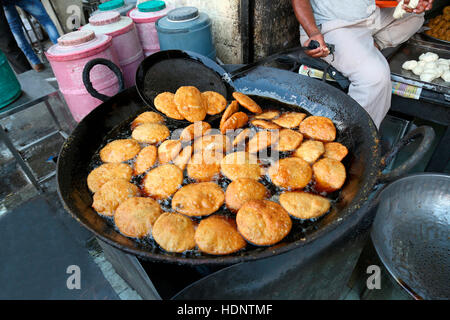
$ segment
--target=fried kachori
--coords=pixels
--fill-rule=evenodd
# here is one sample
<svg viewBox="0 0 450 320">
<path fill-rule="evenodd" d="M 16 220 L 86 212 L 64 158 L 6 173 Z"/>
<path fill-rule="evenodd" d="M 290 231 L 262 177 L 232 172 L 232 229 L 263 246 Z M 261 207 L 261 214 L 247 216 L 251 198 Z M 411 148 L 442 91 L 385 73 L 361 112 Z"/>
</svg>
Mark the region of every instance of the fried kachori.
<svg viewBox="0 0 450 320">
<path fill-rule="evenodd" d="M 116 209 L 122 202 L 131 197 L 138 196 L 139 190 L 135 185 L 124 179 L 113 179 L 102 185 L 102 187 L 93 195 L 93 202 L 92 207 L 99 213 L 106 216 L 113 216 Z"/>
<path fill-rule="evenodd" d="M 105 163 L 91 171 L 87 178 L 87 182 L 89 190 L 94 193 L 100 189 L 102 185 L 111 180 L 119 178 L 124 179 L 128 181 L 131 179 L 133 172 L 132 168 L 128 164 L 122 163 Z"/>
<path fill-rule="evenodd" d="M 252 99 L 246 95 L 242 93 L 238 92 L 233 92 L 233 97 L 237 100 L 239 104 L 248 110 L 256 114 L 262 113 L 262 110 L 260 106 Z"/>
<path fill-rule="evenodd" d="M 215 155 L 209 156 L 206 152 L 206 154 L 199 153 L 195 153 L 191 158 L 187 166 L 187 174 L 190 178 L 200 182 L 210 181 L 214 179 L 219 177 L 220 173 L 220 162 L 224 156 L 220 153 L 216 153 Z"/>
<path fill-rule="evenodd" d="M 268 170 L 268 174 L 272 182 L 277 186 L 288 189 L 302 189 L 308 185 L 311 180 L 312 176 L 312 170 L 308 163 L 302 159 L 293 157 L 282 159 L 273 164 Z"/>
<path fill-rule="evenodd" d="M 304 141 L 300 146 L 293 154 L 294 156 L 302 159 L 312 165 L 315 162 L 324 154 L 325 150 L 324 144 L 320 141 L 312 140 L 307 140 L 309 141 Z"/>
<path fill-rule="evenodd" d="M 171 252 L 176 252 L 181 253 L 195 248 L 195 225 L 193 221 L 183 215 L 165 212 L 159 216 L 152 229 L 152 234 L 153 238 L 160 247 L 166 251 Z"/>
<path fill-rule="evenodd" d="M 229 184 L 226 190 L 225 195 L 225 202 L 227 206 L 230 210 L 235 211 L 239 210 L 247 201 L 254 200 L 262 200 L 266 198 L 269 194 L 269 192 L 265 186 L 256 180 L 247 178 L 241 178 L 233 181 Z"/>
<path fill-rule="evenodd" d="M 341 188 L 345 182 L 346 178 L 346 171 L 344 165 L 340 162 L 336 160 L 328 158 L 323 158 L 314 164 L 313 167 L 314 176 L 316 184 L 316 189 L 327 192 L 332 192 L 337 190 Z"/>
<path fill-rule="evenodd" d="M 157 158 L 157 152 L 158 152 L 156 147 L 152 145 L 151 145 L 142 149 L 137 156 L 134 165 L 134 173 L 135 175 L 139 175 L 144 173 L 149 169 L 154 166 L 155 163 Z"/>
<path fill-rule="evenodd" d="M 231 180 L 235 180 L 241 178 L 248 178 L 252 179 L 259 180 L 263 173 L 263 169 L 259 163 L 257 157 L 247 152 L 242 151 L 238 151 L 227 155 L 222 159 L 221 164 L 221 171 L 224 176 Z"/>
<path fill-rule="evenodd" d="M 132 138 L 142 143 L 156 144 L 161 142 L 165 140 L 170 136 L 170 132 L 168 128 L 164 125 L 159 123 L 145 123 L 135 128 L 132 132 Z"/>
<path fill-rule="evenodd" d="M 181 185 L 183 180 L 183 173 L 181 169 L 177 166 L 172 164 L 166 164 L 157 167 L 149 171 L 145 176 L 143 182 L 143 189 L 148 195 L 157 199 L 165 199 L 169 197 L 176 192 Z"/>
<path fill-rule="evenodd" d="M 196 87 L 190 86 L 183 86 L 178 89 L 175 94 L 174 101 L 177 107 L 178 112 L 187 120 L 191 122 L 202 121 L 206 116 L 206 107 L 201 93 Z"/>
<path fill-rule="evenodd" d="M 185 141 L 189 141 L 194 140 L 194 139 L 204 135 L 211 129 L 211 125 L 209 123 L 201 121 L 198 121 L 188 126 L 184 129 L 183 130 L 180 135 L 180 140 Z"/>
<path fill-rule="evenodd" d="M 215 115 L 221 113 L 226 107 L 227 106 L 227 102 L 224 96 L 216 92 L 212 91 L 207 91 L 202 93 L 203 100 L 205 101 L 206 105 L 206 110 L 207 114 L 211 115 Z"/>
<path fill-rule="evenodd" d="M 115 140 L 109 143 L 101 149 L 99 153 L 100 157 L 103 162 L 112 163 L 118 163 L 130 160 L 134 158 L 138 154 L 141 149 L 140 145 L 136 140 L 130 139 L 118 139 L 120 140 Z"/>
<path fill-rule="evenodd" d="M 304 192 L 285 192 L 280 195 L 279 200 L 282 207 L 292 216 L 301 219 L 310 219 L 317 218 L 323 215 L 329 211 L 331 205 L 330 200 L 324 197 Z"/>
<path fill-rule="evenodd" d="M 276 244 L 289 234 L 292 227 L 292 221 L 287 211 L 277 203 L 267 200 L 252 200 L 245 203 L 239 210 L 236 216 L 236 221 L 239 233 L 249 242 L 260 246 L 266 246 Z"/>
<path fill-rule="evenodd" d="M 325 144 L 325 150 L 324 157 L 333 159 L 338 161 L 342 161 L 346 156 L 348 154 L 348 150 L 345 146 L 340 143 L 336 142 L 330 142 Z"/>
<path fill-rule="evenodd" d="M 233 253 L 242 249 L 246 246 L 246 242 L 237 230 L 237 228 L 235 220 L 227 217 L 215 215 L 202 220 L 199 224 L 195 232 L 195 241 L 200 251 L 214 255 L 224 255 Z"/>
<path fill-rule="evenodd" d="M 159 114 L 155 112 L 148 111 L 143 113 L 142 113 L 137 117 L 135 119 L 132 123 L 131 125 L 131 129 L 133 129 L 140 125 L 144 124 L 145 123 L 161 123 L 163 124 L 165 122 L 164 117 Z"/>
<path fill-rule="evenodd" d="M 278 143 L 276 147 L 277 150 L 282 152 L 286 151 L 290 151 L 294 150 L 302 143 L 303 139 L 303 135 L 300 133 L 296 131 L 289 129 L 283 129 L 279 131 L 279 136 Z"/>
<path fill-rule="evenodd" d="M 182 146 L 181 142 L 178 140 L 167 140 L 163 142 L 162 142 L 160 146 L 158 148 L 158 159 L 160 164 L 165 164 L 171 161 L 176 158 L 181 150 Z"/>
<path fill-rule="evenodd" d="M 281 115 L 281 116 L 277 118 L 272 120 L 272 122 L 273 122 L 281 127 L 290 129 L 298 127 L 303 120 L 305 119 L 306 115 L 305 113 L 293 112 L 286 112 Z"/>
<path fill-rule="evenodd" d="M 321 116 L 312 116 L 308 117 L 300 123 L 300 132 L 305 136 L 311 139 L 318 140 L 325 142 L 330 142 L 335 140 L 336 136 L 336 129 L 332 121 L 328 118 Z"/>
<path fill-rule="evenodd" d="M 154 105 L 158 111 L 162 112 L 164 114 L 170 118 L 176 119 L 179 120 L 183 120 L 184 118 L 179 112 L 174 100 L 175 94 L 168 92 L 164 92 L 162 93 L 157 95 L 155 99 L 154 100 Z"/>
<path fill-rule="evenodd" d="M 195 183 L 186 185 L 176 192 L 172 200 L 172 208 L 178 212 L 188 216 L 195 216 L 197 217 L 209 215 L 217 211 L 221 207 L 224 202 L 224 192 L 220 186 L 213 182 L 203 182 L 201 183 Z"/>
<path fill-rule="evenodd" d="M 151 234 L 151 229 L 155 222 L 162 212 L 161 208 L 158 202 L 150 198 L 140 197 L 132 197 L 122 202 L 117 208 L 114 215 L 114 221 L 120 232 L 129 237 L 142 238 L 150 234 Z"/>
</svg>

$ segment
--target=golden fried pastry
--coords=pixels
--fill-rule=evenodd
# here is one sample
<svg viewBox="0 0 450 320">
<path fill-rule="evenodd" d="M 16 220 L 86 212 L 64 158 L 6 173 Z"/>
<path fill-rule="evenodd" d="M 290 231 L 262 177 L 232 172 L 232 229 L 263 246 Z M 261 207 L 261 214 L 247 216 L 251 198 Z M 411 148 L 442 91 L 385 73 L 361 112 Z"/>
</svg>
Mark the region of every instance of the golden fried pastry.
<svg viewBox="0 0 450 320">
<path fill-rule="evenodd" d="M 335 140 L 336 136 L 336 129 L 332 121 L 328 118 L 320 116 L 310 116 L 301 122 L 300 127 L 300 132 L 304 135 L 309 138 L 326 142 L 330 142 Z"/>
<path fill-rule="evenodd" d="M 329 211 L 331 205 L 329 200 L 324 197 L 303 192 L 285 192 L 280 195 L 279 200 L 282 207 L 292 216 L 302 219 L 308 219 L 317 218 Z"/>
<path fill-rule="evenodd" d="M 206 106 L 204 102 L 200 91 L 196 87 L 190 86 L 182 86 L 176 91 L 174 99 L 178 112 L 187 120 L 191 122 L 201 121 L 205 118 L 206 114 Z"/>
<path fill-rule="evenodd" d="M 325 150 L 324 144 L 321 141 L 309 140 L 302 143 L 299 148 L 295 151 L 293 155 L 304 160 L 310 164 L 312 165 L 318 159 L 319 159 L 322 154 L 324 154 Z"/>
<path fill-rule="evenodd" d="M 306 115 L 305 113 L 293 112 L 286 112 L 288 113 L 283 113 L 279 118 L 272 120 L 274 123 L 284 128 L 288 128 L 290 129 L 298 127 L 303 120 L 305 119 Z"/>
<path fill-rule="evenodd" d="M 248 121 L 248 115 L 243 112 L 237 112 L 233 114 L 223 123 L 223 124 L 220 128 L 220 129 L 223 135 L 224 134 L 229 130 L 235 130 L 242 127 L 246 125 Z"/>
<path fill-rule="evenodd" d="M 333 159 L 328 158 L 324 158 L 316 162 L 313 166 L 313 170 L 316 183 L 316 189 L 327 192 L 332 192 L 340 189 L 343 185 L 346 179 L 346 171 L 344 165 L 340 162 Z"/>
<path fill-rule="evenodd" d="M 236 223 L 233 219 L 222 216 L 215 215 L 202 220 L 198 226 L 195 233 L 195 241 L 200 251 L 210 254 L 217 255 L 221 255 L 230 254 L 240 250 L 246 246 L 246 242 L 240 234 L 238 233 Z"/>
<path fill-rule="evenodd" d="M 177 107 L 174 100 L 175 95 L 172 93 L 168 92 L 164 92 L 158 95 L 157 95 L 155 99 L 154 100 L 154 104 L 157 110 L 163 113 L 167 116 L 171 118 L 179 120 L 183 120 L 184 118 L 178 111 Z"/>
<path fill-rule="evenodd" d="M 204 182 L 200 183 L 197 183 L 185 185 L 174 194 L 172 201 L 172 208 L 178 212 L 190 216 L 204 216 L 209 215 L 217 211 L 224 203 L 224 193 L 221 187 L 215 183 L 211 182 Z"/>
<path fill-rule="evenodd" d="M 159 203 L 152 199 L 141 197 L 132 197 L 134 198 L 129 198 L 123 202 L 118 206 L 114 215 L 114 220 L 116 225 L 123 234 L 130 237 L 143 238 L 151 233 L 151 229 L 158 217 L 161 215 L 162 211 Z"/>
<path fill-rule="evenodd" d="M 92 207 L 99 213 L 106 216 L 113 216 L 116 209 L 122 202 L 131 197 L 137 196 L 139 191 L 138 187 L 128 181 L 124 179 L 113 179 L 102 185 L 102 187 L 93 195 L 93 202 Z"/>
<path fill-rule="evenodd" d="M 157 199 L 165 199 L 169 197 L 176 192 L 179 187 L 182 183 L 183 179 L 183 174 L 182 170 L 178 167 L 172 164 L 166 164 L 157 167 L 148 172 L 145 177 L 143 181 L 143 189 L 148 195 Z"/>
<path fill-rule="evenodd" d="M 253 132 L 250 128 L 245 128 L 247 129 L 243 129 L 235 138 L 232 143 L 233 147 L 235 147 L 241 144 L 243 145 L 244 144 L 246 139 L 251 137 L 250 136 L 254 133 Z"/>
<path fill-rule="evenodd" d="M 348 149 L 343 145 L 339 143 L 335 142 L 325 143 L 325 150 L 324 157 L 333 159 L 338 161 L 342 161 L 348 153 Z"/>
<path fill-rule="evenodd" d="M 205 101 L 207 109 L 206 110 L 208 115 L 215 115 L 220 113 L 226 108 L 227 104 L 225 97 L 218 93 L 213 91 L 207 91 L 202 93 L 203 100 Z"/>
<path fill-rule="evenodd" d="M 303 135 L 300 133 L 296 131 L 289 129 L 283 129 L 279 131 L 279 140 L 277 145 L 276 148 L 278 151 L 290 151 L 295 149 L 301 144 L 303 139 Z"/>
<path fill-rule="evenodd" d="M 250 122 L 252 125 L 263 129 L 272 130 L 280 129 L 281 127 L 278 125 L 272 122 L 264 120 L 254 120 Z"/>
<path fill-rule="evenodd" d="M 222 127 L 226 120 L 233 114 L 238 111 L 239 107 L 239 106 L 238 102 L 234 100 L 230 104 L 226 109 L 223 114 L 220 123 L 220 127 Z"/>
<path fill-rule="evenodd" d="M 280 112 L 275 110 L 268 110 L 270 111 L 266 111 L 260 114 L 258 114 L 254 117 L 255 119 L 266 120 L 271 120 L 277 118 L 280 114 Z"/>
<path fill-rule="evenodd" d="M 134 158 L 138 154 L 141 149 L 140 145 L 136 140 L 130 139 L 118 139 L 120 140 L 115 140 L 109 143 L 101 149 L 99 154 L 102 161 L 109 163 L 118 163 L 122 162 L 127 161 Z"/>
<path fill-rule="evenodd" d="M 221 162 L 221 173 L 231 180 L 235 180 L 241 178 L 248 178 L 258 180 L 263 174 L 263 169 L 258 162 L 258 158 L 256 156 L 244 151 L 240 151 L 238 152 L 230 153 L 223 158 Z"/>
<path fill-rule="evenodd" d="M 87 178 L 87 184 L 89 189 L 94 193 L 98 191 L 102 185 L 109 181 L 113 179 L 121 178 L 128 181 L 131 179 L 133 172 L 132 168 L 128 164 L 122 163 L 105 163 L 91 171 Z"/>
<path fill-rule="evenodd" d="M 225 193 L 225 202 L 228 208 L 233 211 L 237 211 L 241 208 L 243 204 L 250 200 L 263 200 L 270 194 L 264 185 L 253 179 L 245 178 L 240 178 L 242 179 L 237 179 L 231 182 L 228 186 Z"/>
<path fill-rule="evenodd" d="M 132 130 L 138 126 L 143 124 L 146 123 L 163 123 L 165 122 L 164 117 L 159 114 L 155 112 L 148 111 L 148 112 L 141 113 L 138 117 L 137 116 L 133 122 L 132 121 L 131 128 Z"/>
<path fill-rule="evenodd" d="M 157 123 L 145 123 L 135 128 L 132 132 L 132 138 L 142 143 L 156 144 L 165 140 L 170 136 L 170 131 L 165 125 Z"/>
<path fill-rule="evenodd" d="M 211 135 L 208 135 L 197 138 L 194 142 L 194 153 L 201 153 L 205 155 L 211 156 L 215 156 L 216 153 L 223 154 L 231 148 L 231 144 L 230 140 L 227 136 L 220 134 L 215 134 Z"/>
<path fill-rule="evenodd" d="M 281 187 L 289 189 L 301 189 L 307 186 L 311 180 L 312 176 L 312 172 L 311 168 L 307 162 L 299 158 L 292 157 L 290 158 L 285 158 L 280 160 L 271 166 L 268 170 L 268 174 L 274 184 Z"/>
<path fill-rule="evenodd" d="M 238 92 L 233 92 L 233 97 L 237 100 L 239 104 L 248 110 L 252 112 L 257 114 L 262 113 L 262 110 L 260 106 L 252 99 L 246 95 L 242 93 Z"/>
<path fill-rule="evenodd" d="M 291 219 L 285 209 L 284 209 L 278 204 L 274 202 L 266 200 L 250 200 L 243 205 L 239 210 L 236 216 L 236 221 L 239 232 L 246 240 L 256 245 L 265 246 L 275 244 L 283 239 L 290 232 L 292 225 Z"/>
<path fill-rule="evenodd" d="M 155 164 L 157 157 L 157 149 L 155 146 L 151 145 L 142 149 L 139 153 L 136 159 L 134 166 L 134 174 L 137 175 L 143 174 Z"/>
<path fill-rule="evenodd" d="M 185 251 L 195 249 L 195 242 L 194 238 L 195 234 L 195 224 L 191 219 L 179 214 L 165 212 L 157 219 L 152 229 L 152 235 L 157 244 L 163 249 L 169 252 L 176 252 L 181 253 Z"/>
<path fill-rule="evenodd" d="M 189 146 L 184 147 L 179 154 L 173 161 L 173 163 L 183 171 L 188 163 L 191 157 L 193 151 L 193 147 L 189 145 Z"/>
<path fill-rule="evenodd" d="M 178 140 L 167 140 L 163 142 L 162 142 L 160 146 L 158 148 L 158 159 L 160 164 L 165 164 L 171 161 L 176 158 L 181 150 L 182 146 L 181 142 Z"/>
<path fill-rule="evenodd" d="M 248 145 L 248 152 L 251 153 L 256 153 L 260 151 L 268 148 L 273 145 L 277 143 L 279 139 L 279 133 L 276 131 L 269 131 L 263 130 L 265 131 L 260 131 L 258 132 L 249 140 Z"/>
<path fill-rule="evenodd" d="M 183 130 L 180 135 L 180 140 L 185 141 L 190 141 L 195 139 L 204 135 L 211 129 L 211 125 L 209 123 L 201 121 L 198 121 L 188 126 L 184 129 Z"/>
<path fill-rule="evenodd" d="M 195 153 L 191 158 L 187 166 L 187 175 L 191 178 L 197 181 L 201 182 L 210 181 L 216 178 L 220 175 L 220 161 L 222 160 L 223 156 L 220 152 L 212 156 L 204 155 L 201 153 Z"/>
</svg>

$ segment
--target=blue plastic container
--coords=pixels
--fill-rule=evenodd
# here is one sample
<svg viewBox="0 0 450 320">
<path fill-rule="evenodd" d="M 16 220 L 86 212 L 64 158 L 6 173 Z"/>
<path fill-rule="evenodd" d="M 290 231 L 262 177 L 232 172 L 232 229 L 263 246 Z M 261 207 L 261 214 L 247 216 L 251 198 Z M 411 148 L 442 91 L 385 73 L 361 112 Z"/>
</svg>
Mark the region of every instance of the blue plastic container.
<svg viewBox="0 0 450 320">
<path fill-rule="evenodd" d="M 192 51 L 208 57 L 214 60 L 216 57 L 216 51 L 213 42 L 211 28 L 211 21 L 208 15 L 204 13 L 199 13 L 198 9 L 194 7 L 182 7 L 170 11 L 167 15 L 156 22 L 156 26 L 161 50 L 168 50 L 175 49 Z"/>
<path fill-rule="evenodd" d="M 15 74 L 11 68 L 4 54 L 0 50 L 0 108 L 5 107 L 17 99 L 21 94 L 21 87 L 19 82 Z"/>
</svg>

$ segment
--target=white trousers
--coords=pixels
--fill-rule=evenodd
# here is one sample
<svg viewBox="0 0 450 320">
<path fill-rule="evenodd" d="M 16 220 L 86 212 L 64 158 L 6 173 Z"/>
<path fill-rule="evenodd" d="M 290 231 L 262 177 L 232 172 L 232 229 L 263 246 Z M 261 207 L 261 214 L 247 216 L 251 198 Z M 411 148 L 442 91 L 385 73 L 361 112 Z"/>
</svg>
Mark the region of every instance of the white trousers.
<svg viewBox="0 0 450 320">
<path fill-rule="evenodd" d="M 326 42 L 335 45 L 334 61 L 330 55 L 324 59 L 350 80 L 349 95 L 355 100 L 369 113 L 378 128 L 390 108 L 392 89 L 389 65 L 379 49 L 375 47 L 374 40 L 381 49 L 389 47 L 394 47 L 408 40 L 412 35 L 418 31 L 423 24 L 424 20 L 423 14 L 407 14 L 404 18 L 396 20 L 392 17 L 394 8 L 387 8 L 381 9 L 377 8 L 375 12 L 367 18 L 359 21 L 348 21 L 336 20 L 323 23 L 320 27 Z M 300 40 L 303 45 L 309 38 L 302 29 L 300 36 Z"/>
</svg>

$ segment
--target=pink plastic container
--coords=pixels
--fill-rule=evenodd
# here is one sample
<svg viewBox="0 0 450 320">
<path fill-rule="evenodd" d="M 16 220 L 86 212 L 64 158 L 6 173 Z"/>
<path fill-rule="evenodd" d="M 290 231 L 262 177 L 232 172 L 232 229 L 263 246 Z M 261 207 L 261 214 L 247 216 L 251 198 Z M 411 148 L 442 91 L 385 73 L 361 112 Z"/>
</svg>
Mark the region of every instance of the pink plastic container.
<svg viewBox="0 0 450 320">
<path fill-rule="evenodd" d="M 125 85 L 127 88 L 135 85 L 135 77 L 136 71 L 140 63 L 144 58 L 143 50 L 134 24 L 132 18 L 121 16 L 118 12 L 112 11 L 105 11 L 89 17 L 89 23 L 81 28 L 81 30 L 91 30 L 95 32 L 95 34 L 104 34 L 112 37 L 112 45 L 117 54 L 120 66 L 123 72 L 124 76 Z"/>
<path fill-rule="evenodd" d="M 97 58 L 102 58 L 110 60 L 118 65 L 118 60 L 115 52 L 112 47 L 112 37 L 100 34 L 96 35 L 92 30 L 84 30 L 69 33 L 59 38 L 58 43 L 50 47 L 46 53 L 47 58 L 49 61 L 58 82 L 59 87 L 74 118 L 78 122 L 82 120 L 88 113 L 102 103 L 102 101 L 91 96 L 86 89 L 82 80 L 82 74 L 84 67 L 88 61 Z M 97 91 L 106 95 L 111 96 L 115 95 L 119 90 L 119 81 L 113 72 L 103 65 L 98 65 L 91 70 L 90 77 L 92 84 Z"/>
<path fill-rule="evenodd" d="M 141 4 L 136 8 L 133 9 L 128 12 L 128 16 L 135 22 L 141 44 L 144 51 L 145 56 L 148 56 L 156 52 L 160 51 L 160 47 L 159 42 L 157 31 L 155 26 L 155 22 L 166 15 L 170 10 L 170 9 L 163 6 L 152 8 L 152 10 L 158 10 L 145 12 L 140 10 L 146 10 L 141 8 L 147 6 L 148 6 L 152 3 L 160 3 L 163 1 L 149 1 Z"/>
</svg>

